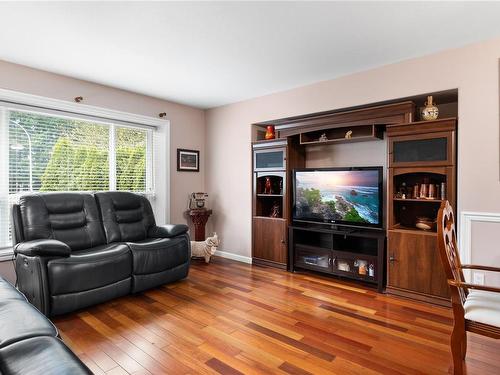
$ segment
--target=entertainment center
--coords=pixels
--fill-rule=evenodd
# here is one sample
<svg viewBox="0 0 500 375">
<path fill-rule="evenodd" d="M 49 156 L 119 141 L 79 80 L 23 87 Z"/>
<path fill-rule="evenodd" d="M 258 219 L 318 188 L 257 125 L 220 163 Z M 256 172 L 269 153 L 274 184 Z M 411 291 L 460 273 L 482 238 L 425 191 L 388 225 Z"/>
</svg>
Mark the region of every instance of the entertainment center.
<svg viewBox="0 0 500 375">
<path fill-rule="evenodd" d="M 424 104 L 426 94 L 399 101 L 262 122 L 253 124 L 252 215 L 252 263 L 281 268 L 290 271 L 310 271 L 354 280 L 375 285 L 378 291 L 445 305 L 449 304 L 448 289 L 438 254 L 435 221 L 440 202 L 446 199 L 456 208 L 456 111 L 458 99 L 457 89 L 433 94 L 446 118 L 432 121 L 415 121 L 418 108 Z M 358 142 L 377 142 L 375 159 L 366 151 L 366 163 L 345 165 L 331 159 L 340 152 L 356 154 Z M 265 131 L 272 124 L 276 132 L 275 139 L 265 140 Z"/>
</svg>

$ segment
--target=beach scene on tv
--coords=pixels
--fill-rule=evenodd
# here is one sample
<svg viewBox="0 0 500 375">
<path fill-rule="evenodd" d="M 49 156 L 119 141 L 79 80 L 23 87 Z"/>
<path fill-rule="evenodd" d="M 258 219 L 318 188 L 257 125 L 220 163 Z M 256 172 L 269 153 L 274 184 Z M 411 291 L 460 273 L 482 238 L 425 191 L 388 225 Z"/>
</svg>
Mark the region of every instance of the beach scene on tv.
<svg viewBox="0 0 500 375">
<path fill-rule="evenodd" d="M 353 171 L 296 171 L 295 219 L 322 221 L 342 221 L 363 224 L 379 224 L 379 172 L 375 170 L 357 170 Z"/>
</svg>

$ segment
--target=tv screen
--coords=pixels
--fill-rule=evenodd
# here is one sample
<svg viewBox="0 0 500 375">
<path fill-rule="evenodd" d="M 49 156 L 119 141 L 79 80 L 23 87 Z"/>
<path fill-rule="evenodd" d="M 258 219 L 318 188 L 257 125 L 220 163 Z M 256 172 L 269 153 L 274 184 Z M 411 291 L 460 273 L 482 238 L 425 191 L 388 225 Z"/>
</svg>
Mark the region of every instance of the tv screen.
<svg viewBox="0 0 500 375">
<path fill-rule="evenodd" d="M 365 167 L 359 168 L 311 169 L 294 171 L 294 196 L 293 219 L 297 221 L 307 221 L 349 225 L 382 227 L 382 167 Z"/>
</svg>

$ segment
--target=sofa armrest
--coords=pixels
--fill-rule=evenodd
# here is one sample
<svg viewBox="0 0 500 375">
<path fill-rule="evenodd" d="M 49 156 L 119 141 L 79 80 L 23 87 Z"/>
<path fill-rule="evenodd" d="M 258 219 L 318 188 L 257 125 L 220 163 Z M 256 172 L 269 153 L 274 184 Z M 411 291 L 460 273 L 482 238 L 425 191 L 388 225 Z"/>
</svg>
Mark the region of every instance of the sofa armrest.
<svg viewBox="0 0 500 375">
<path fill-rule="evenodd" d="M 69 256 L 71 252 L 70 247 L 66 244 L 60 241 L 51 239 L 37 239 L 39 240 L 34 240 L 22 242 L 16 245 L 14 250 L 17 255 L 19 253 L 28 256 Z"/>
<path fill-rule="evenodd" d="M 161 226 L 154 226 L 149 229 L 148 233 L 148 237 L 155 238 L 165 238 L 174 237 L 186 233 L 189 229 L 188 225 L 180 224 L 169 224 Z"/>
</svg>

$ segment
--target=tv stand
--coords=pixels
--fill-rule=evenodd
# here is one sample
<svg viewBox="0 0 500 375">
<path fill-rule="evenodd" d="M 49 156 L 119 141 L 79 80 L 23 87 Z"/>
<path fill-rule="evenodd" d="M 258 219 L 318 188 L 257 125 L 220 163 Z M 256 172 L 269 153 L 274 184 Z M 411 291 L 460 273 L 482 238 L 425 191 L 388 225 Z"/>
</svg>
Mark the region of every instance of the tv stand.
<svg viewBox="0 0 500 375">
<path fill-rule="evenodd" d="M 289 227 L 289 271 L 293 272 L 301 269 L 319 272 L 369 283 L 376 285 L 379 292 L 383 292 L 385 282 L 384 278 L 385 252 L 385 232 L 377 229 L 359 228 L 347 228 L 334 225 L 326 225 L 322 227 L 317 225 L 305 225 L 295 223 Z"/>
</svg>

